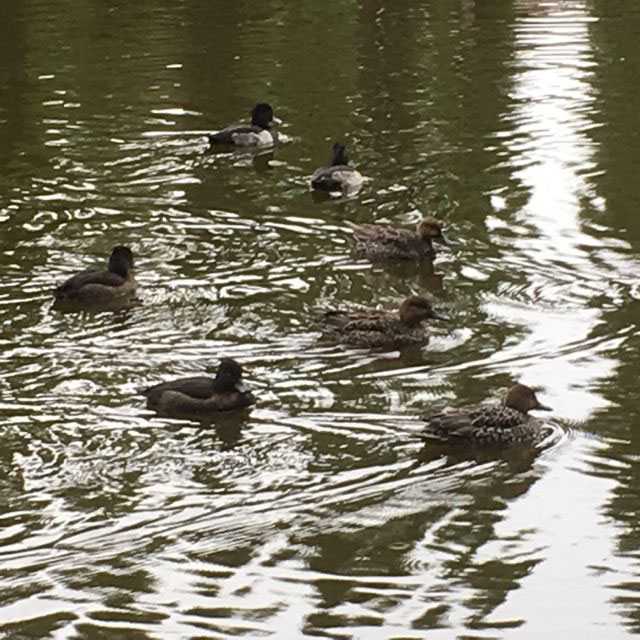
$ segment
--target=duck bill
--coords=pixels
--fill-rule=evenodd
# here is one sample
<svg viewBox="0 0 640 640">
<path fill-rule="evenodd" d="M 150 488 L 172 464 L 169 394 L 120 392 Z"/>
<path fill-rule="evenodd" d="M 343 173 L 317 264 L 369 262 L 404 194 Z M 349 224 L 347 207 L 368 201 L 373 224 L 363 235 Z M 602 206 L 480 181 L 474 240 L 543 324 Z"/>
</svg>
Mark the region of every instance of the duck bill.
<svg viewBox="0 0 640 640">
<path fill-rule="evenodd" d="M 283 122 L 280 118 L 274 117 L 273 117 L 271 121 L 271 124 L 277 126 L 282 124 Z"/>
<path fill-rule="evenodd" d="M 431 316 L 431 319 L 442 321 L 447 321 L 450 319 L 445 316 L 435 312 L 432 312 Z"/>
<path fill-rule="evenodd" d="M 538 403 L 536 407 L 534 408 L 537 410 L 547 411 L 551 411 L 554 410 L 550 407 L 549 406 Z"/>
</svg>

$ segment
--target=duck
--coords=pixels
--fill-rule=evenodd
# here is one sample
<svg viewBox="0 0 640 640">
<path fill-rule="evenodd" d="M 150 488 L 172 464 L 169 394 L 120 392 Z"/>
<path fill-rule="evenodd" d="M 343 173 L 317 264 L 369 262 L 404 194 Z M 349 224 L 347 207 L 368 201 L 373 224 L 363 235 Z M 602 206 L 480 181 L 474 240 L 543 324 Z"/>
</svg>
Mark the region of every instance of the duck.
<svg viewBox="0 0 640 640">
<path fill-rule="evenodd" d="M 363 257 L 373 261 L 396 260 L 433 260 L 435 252 L 432 242 L 436 241 L 446 245 L 448 244 L 442 230 L 442 223 L 432 216 L 425 216 L 416 226 L 415 230 L 400 228 L 389 225 L 369 224 L 351 225 L 355 244 L 354 251 L 357 257 Z"/>
<path fill-rule="evenodd" d="M 412 295 L 402 301 L 397 312 L 393 312 L 376 309 L 346 310 L 326 310 L 323 315 L 323 335 L 334 342 L 358 347 L 373 348 L 389 347 L 396 348 L 412 345 L 426 345 L 429 340 L 429 335 L 422 326 L 423 322 L 430 319 L 442 319 L 433 309 L 431 302 L 425 297 Z"/>
<path fill-rule="evenodd" d="M 54 299 L 60 303 L 72 303 L 84 305 L 102 305 L 129 300 L 135 294 L 136 284 L 134 273 L 134 260 L 132 251 L 127 246 L 115 246 L 112 251 L 108 261 L 107 270 L 89 269 L 74 275 L 54 290 Z"/>
<path fill-rule="evenodd" d="M 204 376 L 189 377 L 161 383 L 141 391 L 147 399 L 147 407 L 162 415 L 173 417 L 205 417 L 215 413 L 245 408 L 255 403 L 254 395 L 245 387 L 242 381 L 243 368 L 235 359 L 226 357 L 221 359 L 215 378 Z"/>
<path fill-rule="evenodd" d="M 310 180 L 310 184 L 312 189 L 321 191 L 330 192 L 340 191 L 345 192 L 355 191 L 362 185 L 363 177 L 357 170 L 352 167 L 348 166 L 349 159 L 346 152 L 346 146 L 336 141 L 332 148 L 332 152 L 331 159 L 328 166 L 318 168 L 313 173 Z"/>
<path fill-rule="evenodd" d="M 278 141 L 278 136 L 276 131 L 271 128 L 280 121 L 274 118 L 273 109 L 269 103 L 260 102 L 255 105 L 251 112 L 251 125 L 231 125 L 214 134 L 208 136 L 210 146 L 221 145 L 233 145 L 243 147 L 261 147 L 275 145 Z"/>
<path fill-rule="evenodd" d="M 429 416 L 425 416 L 426 424 L 423 436 L 428 439 L 433 438 L 450 442 L 463 442 L 484 445 L 536 444 L 544 438 L 548 431 L 543 421 L 528 414 L 531 410 L 551 411 L 552 409 L 539 401 L 534 390 L 523 384 L 516 384 L 509 389 L 503 402 L 490 404 L 480 404 L 457 408 L 447 408 L 443 412 Z"/>
</svg>

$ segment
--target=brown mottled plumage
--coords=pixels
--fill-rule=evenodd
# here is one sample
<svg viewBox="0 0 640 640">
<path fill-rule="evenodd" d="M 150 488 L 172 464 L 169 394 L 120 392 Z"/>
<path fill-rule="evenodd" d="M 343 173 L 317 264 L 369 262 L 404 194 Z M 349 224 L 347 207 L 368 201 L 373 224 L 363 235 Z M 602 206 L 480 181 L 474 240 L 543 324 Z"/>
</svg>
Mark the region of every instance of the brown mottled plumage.
<svg viewBox="0 0 640 640">
<path fill-rule="evenodd" d="M 359 257 L 365 257 L 372 261 L 383 260 L 410 260 L 433 259 L 436 254 L 431 241 L 439 241 L 446 244 L 440 222 L 431 216 L 422 219 L 417 225 L 415 230 L 398 228 L 388 225 L 366 224 L 353 226 L 353 232 L 355 243 L 355 254 Z"/>
<path fill-rule="evenodd" d="M 163 415 L 174 417 L 204 417 L 222 411 L 237 409 L 249 406 L 255 402 L 253 394 L 245 389 L 242 383 L 242 366 L 231 358 L 223 358 L 221 362 L 215 378 L 201 376 L 180 379 L 159 384 L 147 389 L 143 393 L 147 398 L 147 407 L 154 410 Z"/>
<path fill-rule="evenodd" d="M 481 404 L 458 408 L 450 408 L 441 413 L 431 416 L 426 416 L 425 436 L 451 441 L 463 441 L 486 445 L 507 445 L 519 443 L 534 444 L 545 437 L 546 431 L 543 421 L 528 415 L 529 410 L 552 410 L 540 403 L 532 389 L 522 384 L 517 384 L 510 389 L 503 403 L 495 404 Z"/>
<path fill-rule="evenodd" d="M 396 348 L 409 345 L 423 345 L 428 343 L 429 335 L 421 325 L 426 319 L 438 318 L 428 299 L 418 296 L 410 296 L 403 301 L 396 313 L 386 311 L 369 309 L 359 310 L 333 310 L 325 312 L 323 316 L 323 334 L 333 341 L 354 346 L 374 348 L 379 347 Z"/>
</svg>

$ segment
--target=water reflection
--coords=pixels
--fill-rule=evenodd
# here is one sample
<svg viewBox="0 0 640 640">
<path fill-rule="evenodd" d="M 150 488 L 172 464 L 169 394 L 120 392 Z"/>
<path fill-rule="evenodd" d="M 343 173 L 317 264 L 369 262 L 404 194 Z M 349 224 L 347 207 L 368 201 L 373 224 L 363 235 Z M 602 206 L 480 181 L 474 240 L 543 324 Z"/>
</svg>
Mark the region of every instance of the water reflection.
<svg viewBox="0 0 640 640">
<path fill-rule="evenodd" d="M 633 168 L 635 26 L 640 15 L 632 2 L 463 2 L 297 4 L 270 0 L 259 6 L 193 2 L 78 8 L 35 0 L 6 10 L 0 78 L 0 223 L 0 414 L 2 631 L 17 637 L 134 638 L 292 634 L 347 638 L 543 635 L 550 628 L 589 635 L 597 624 L 615 638 L 637 631 L 635 405 L 637 263 Z M 560 422 L 545 449 L 474 454 L 421 446 L 419 415 L 453 401 L 478 401 L 517 381 L 542 384 Z M 374 353 L 320 344 L 310 316 L 319 305 L 349 303 L 390 307 L 409 294 L 430 294 L 451 318 L 424 351 Z M 208 426 L 149 415 L 138 390 L 160 379 L 206 371 L 224 355 L 246 362 L 260 402 L 249 415 L 223 417 Z M 59 314 L 50 305 L 50 290 L 68 273 L 122 242 L 137 254 L 141 305 L 113 313 Z M 456 245 L 430 265 L 374 265 L 352 258 L 349 222 L 412 223 L 427 213 L 444 220 Z M 292 142 L 262 154 L 207 154 L 206 134 L 259 99 L 273 103 Z M 370 180 L 355 198 L 312 200 L 307 179 L 335 139 L 345 140 Z"/>
</svg>

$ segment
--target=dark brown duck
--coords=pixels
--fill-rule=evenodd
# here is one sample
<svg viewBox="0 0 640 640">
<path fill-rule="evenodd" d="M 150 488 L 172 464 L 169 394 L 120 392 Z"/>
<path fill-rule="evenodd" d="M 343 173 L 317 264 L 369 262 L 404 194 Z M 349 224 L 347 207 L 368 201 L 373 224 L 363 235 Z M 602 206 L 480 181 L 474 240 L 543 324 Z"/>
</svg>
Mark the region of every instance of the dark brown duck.
<svg viewBox="0 0 640 640">
<path fill-rule="evenodd" d="M 215 378 L 204 376 L 189 377 L 157 384 L 143 391 L 147 399 L 147 407 L 163 415 L 174 417 L 205 417 L 218 412 L 244 408 L 256 403 L 252 393 L 246 389 L 242 381 L 242 367 L 238 362 L 230 358 L 222 358 Z"/>
<path fill-rule="evenodd" d="M 108 263 L 107 270 L 90 269 L 77 274 L 70 278 L 54 290 L 54 296 L 57 301 L 63 303 L 71 303 L 88 306 L 93 305 L 105 305 L 130 299 L 135 294 L 136 286 L 133 254 L 129 248 L 122 246 L 113 247 Z"/>
</svg>

